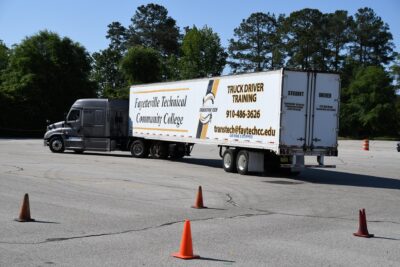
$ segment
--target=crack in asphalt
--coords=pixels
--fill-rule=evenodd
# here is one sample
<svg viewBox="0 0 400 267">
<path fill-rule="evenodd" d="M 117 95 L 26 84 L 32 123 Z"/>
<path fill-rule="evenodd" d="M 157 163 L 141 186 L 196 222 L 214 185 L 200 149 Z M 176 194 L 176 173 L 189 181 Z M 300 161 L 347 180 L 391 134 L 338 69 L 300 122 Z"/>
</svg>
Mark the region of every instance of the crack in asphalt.
<svg viewBox="0 0 400 267">
<path fill-rule="evenodd" d="M 328 216 L 308 215 L 301 214 L 289 213 L 277 212 L 266 210 L 250 208 L 247 208 L 247 209 L 260 212 L 269 212 L 270 214 L 274 214 L 287 216 L 300 217 L 310 218 L 327 219 L 335 219 L 349 221 L 357 221 L 358 219 L 347 218 L 334 216 Z M 375 223 L 386 223 L 399 224 L 400 226 L 400 222 L 393 221 L 379 220 L 369 220 L 366 222 Z"/>
<path fill-rule="evenodd" d="M 233 199 L 233 197 L 228 193 L 226 194 L 225 194 L 228 198 L 228 200 L 226 202 L 236 207 L 240 207 Z"/>
<path fill-rule="evenodd" d="M 8 242 L 0 241 L 0 244 L 19 245 L 33 245 L 49 243 L 54 242 L 59 242 L 77 239 L 82 239 L 87 238 L 118 235 L 134 232 L 146 231 L 148 230 L 161 228 L 166 226 L 170 226 L 175 224 L 184 222 L 186 220 L 179 220 L 177 221 L 173 221 L 154 226 L 146 227 L 137 229 L 133 229 L 116 232 L 112 232 L 95 234 L 67 237 L 62 237 L 48 238 L 43 241 L 37 242 Z M 241 214 L 225 217 L 212 217 L 190 220 L 193 222 L 214 220 L 221 219 L 225 219 L 246 218 L 258 216 L 279 215 L 289 216 L 310 218 L 327 219 L 333 219 L 351 221 L 357 221 L 353 219 L 334 216 L 327 216 L 309 215 L 289 213 L 277 212 L 266 210 L 247 207 L 242 207 L 245 209 L 257 212 L 258 213 L 247 213 Z M 228 193 L 224 194 L 229 198 L 226 202 L 236 207 L 240 207 L 233 199 L 233 197 Z M 371 220 L 367 222 L 376 223 L 387 223 L 400 224 L 399 222 L 379 220 Z"/>
<path fill-rule="evenodd" d="M 174 222 L 170 222 L 155 226 L 148 227 L 137 229 L 132 229 L 123 231 L 115 232 L 104 233 L 85 235 L 68 237 L 64 237 L 48 238 L 46 240 L 38 242 L 4 242 L 0 241 L 0 244 L 23 244 L 32 245 L 48 243 L 52 242 L 67 241 L 67 240 L 80 239 L 93 237 L 97 237 L 115 235 L 123 234 L 133 232 L 145 231 L 150 229 L 154 229 L 178 223 L 184 221 L 172 221 Z"/>
<path fill-rule="evenodd" d="M 112 232 L 95 234 L 76 236 L 68 237 L 63 237 L 47 238 L 46 240 L 38 242 L 8 242 L 0 241 L 0 244 L 19 245 L 35 245 L 48 243 L 55 242 L 59 242 L 77 239 L 82 239 L 87 238 L 118 235 L 134 232 L 146 231 L 148 230 L 161 228 L 167 226 L 173 225 L 178 223 L 182 223 L 186 220 L 180 220 L 164 223 L 159 225 L 147 227 L 116 232 Z M 301 217 L 313 218 L 326 219 L 334 219 L 350 221 L 355 221 L 357 220 L 347 218 L 331 216 L 304 215 L 300 214 L 284 213 L 276 212 L 265 210 L 250 208 L 245 208 L 247 209 L 255 211 L 260 213 L 247 213 L 241 214 L 225 217 L 211 217 L 198 219 L 194 219 L 190 220 L 192 222 L 205 221 L 223 219 L 227 219 L 246 218 L 260 216 L 279 215 Z M 377 221 L 367 221 L 373 223 L 387 223 L 400 224 L 399 222 L 389 221 L 375 220 Z"/>
<path fill-rule="evenodd" d="M 400 226 L 400 222 L 391 221 L 377 220 L 368 220 L 368 222 L 379 223 L 386 223 L 399 224 Z"/>
<path fill-rule="evenodd" d="M 24 168 L 14 165 L 4 165 L 3 163 L 3 166 L 6 166 L 11 167 L 17 169 L 15 170 L 10 170 L 3 173 L 9 174 L 13 174 L 15 172 L 19 172 L 24 170 Z"/>
<path fill-rule="evenodd" d="M 103 233 L 86 235 L 67 237 L 46 238 L 46 240 L 38 242 L 8 242 L 0 241 L 0 244 L 21 245 L 33 245 L 49 243 L 54 242 L 68 241 L 69 240 L 96 237 L 108 236 L 124 234 L 133 232 L 137 232 L 161 228 L 167 226 L 173 225 L 178 223 L 182 223 L 186 220 L 180 220 L 164 223 L 159 225 L 153 226 L 137 229 L 132 229 L 123 231 L 115 232 Z M 259 216 L 271 215 L 273 213 L 260 213 L 256 214 L 252 213 L 247 213 L 226 217 L 212 217 L 197 219 L 190 220 L 191 222 L 204 221 L 219 219 L 226 219 L 245 218 Z"/>
<path fill-rule="evenodd" d="M 300 214 L 290 213 L 277 212 L 266 210 L 250 208 L 247 208 L 247 209 L 260 212 L 269 212 L 272 214 L 282 215 L 286 216 L 301 217 L 311 218 L 328 219 L 337 219 L 341 220 L 356 221 L 353 219 L 340 217 L 334 216 L 327 216 L 309 215 Z"/>
</svg>

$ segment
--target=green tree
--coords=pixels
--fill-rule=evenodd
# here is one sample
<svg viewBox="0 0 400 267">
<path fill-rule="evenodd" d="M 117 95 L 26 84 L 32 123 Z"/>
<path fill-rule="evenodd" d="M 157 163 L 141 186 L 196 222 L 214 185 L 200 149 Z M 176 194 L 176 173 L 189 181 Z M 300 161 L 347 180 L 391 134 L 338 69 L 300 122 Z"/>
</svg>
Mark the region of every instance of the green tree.
<svg viewBox="0 0 400 267">
<path fill-rule="evenodd" d="M 161 71 L 161 80 L 175 80 L 179 78 L 178 58 L 180 34 L 175 20 L 169 16 L 166 8 L 160 5 L 153 4 L 139 6 L 131 20 L 131 24 L 127 29 L 119 22 L 112 22 L 108 27 L 106 38 L 110 40 L 109 48 L 93 54 L 94 61 L 92 78 L 99 84 L 99 95 L 103 97 L 114 98 L 128 97 L 128 86 L 129 82 L 126 79 L 127 76 L 121 71 L 121 60 L 126 56 L 128 49 L 137 46 L 147 47 L 152 48 L 162 54 L 159 60 Z"/>
<path fill-rule="evenodd" d="M 397 136 L 400 136 L 400 54 L 396 54 L 396 59 L 391 67 L 391 72 L 392 78 L 394 82 L 395 89 L 397 90 L 396 99 L 396 112 L 395 116 L 397 119 Z"/>
<path fill-rule="evenodd" d="M 9 54 L 10 52 L 7 46 L 0 40 L 0 89 L 3 79 L 3 73 L 6 68 L 7 68 L 9 61 Z M 1 90 L 0 92 L 1 94 Z"/>
<path fill-rule="evenodd" d="M 396 125 L 395 106 L 396 97 L 391 77 L 382 67 L 376 66 L 369 66 L 367 67 L 360 67 L 347 88 L 343 88 L 342 92 L 345 96 L 346 100 L 341 103 L 341 112 L 340 117 L 341 135 L 349 136 L 362 137 L 385 135 L 396 135 Z"/>
<path fill-rule="evenodd" d="M 338 71 L 342 69 L 344 65 L 344 61 L 346 57 L 345 51 L 346 45 L 350 42 L 351 38 L 351 27 L 354 22 L 352 17 L 348 15 L 347 11 L 338 10 L 333 13 L 324 14 L 323 17 L 322 29 L 323 41 L 325 38 L 326 42 L 321 42 L 322 51 L 326 51 L 324 60 L 329 70 Z"/>
<path fill-rule="evenodd" d="M 285 44 L 285 49 L 287 53 L 288 59 L 287 65 L 292 68 L 325 70 L 328 68 L 324 59 L 326 44 L 326 42 L 321 41 L 323 20 L 323 15 L 319 10 L 306 8 L 292 13 L 286 18 L 282 27 L 283 37 L 283 41 Z"/>
<path fill-rule="evenodd" d="M 110 43 L 108 48 L 92 54 L 94 60 L 93 65 L 92 78 L 98 85 L 99 89 L 98 96 L 108 98 L 128 98 L 128 85 L 126 80 L 120 69 L 120 62 L 126 52 L 128 33 L 127 29 L 118 22 L 112 22 L 108 27 L 106 38 L 110 40 Z"/>
<path fill-rule="evenodd" d="M 387 65 L 393 58 L 393 51 L 394 45 L 392 41 L 393 39 L 392 35 L 389 30 L 389 26 L 378 16 L 375 13 L 371 8 L 361 8 L 355 15 L 355 20 L 352 29 L 353 41 L 350 47 L 351 49 L 351 56 L 363 65 Z"/>
<path fill-rule="evenodd" d="M 121 62 L 121 68 L 123 73 L 130 84 L 140 84 L 145 83 L 156 82 L 161 80 L 161 69 L 160 56 L 158 52 L 152 48 L 148 48 L 140 46 L 136 46 L 129 49 L 126 55 Z"/>
<path fill-rule="evenodd" d="M 108 29 L 107 33 L 106 38 L 110 40 L 109 49 L 117 51 L 121 56 L 126 50 L 126 42 L 128 37 L 128 33 L 127 29 L 118 22 L 112 22 L 112 23 L 108 25 Z"/>
<path fill-rule="evenodd" d="M 108 98 L 128 98 L 128 85 L 126 80 L 121 71 L 120 66 L 120 62 L 122 58 L 122 54 L 116 49 L 110 47 L 106 49 L 99 52 L 93 53 L 92 58 L 93 56 L 94 61 L 92 73 L 92 78 L 97 82 L 99 89 L 98 96 Z"/>
<path fill-rule="evenodd" d="M 396 58 L 393 62 L 392 66 L 390 67 L 392 76 L 395 83 L 395 88 L 398 90 L 400 90 L 400 54 L 398 54 L 397 53 Z M 400 95 L 400 92 L 399 93 Z"/>
<path fill-rule="evenodd" d="M 258 71 L 277 68 L 282 66 L 283 62 L 283 56 L 280 49 L 280 37 L 278 29 L 281 21 L 283 20 L 283 16 L 276 17 L 274 14 L 257 12 L 250 15 L 246 20 L 242 20 L 241 24 L 236 28 L 234 30 L 234 38 L 230 39 L 228 48 L 230 59 L 229 63 L 234 73 L 237 72 L 254 71 Z"/>
<path fill-rule="evenodd" d="M 166 57 L 161 57 L 161 76 L 163 81 L 174 81 L 179 80 L 181 76 L 180 75 L 179 60 L 179 56 L 175 55 L 170 55 Z"/>
<path fill-rule="evenodd" d="M 3 75 L 4 82 L 2 83 L 1 90 L 4 95 L 12 102 L 13 108 L 13 112 L 8 114 L 6 120 L 8 128 L 29 129 L 44 129 L 45 119 L 56 120 L 60 120 L 73 102 L 78 98 L 91 97 L 95 96 L 96 85 L 89 80 L 91 66 L 90 57 L 85 48 L 66 37 L 60 38 L 57 34 L 46 31 L 42 31 L 31 37 L 26 38 L 18 45 L 12 49 L 8 66 Z"/>
<path fill-rule="evenodd" d="M 7 46 L 0 40 L 0 74 L 1 76 L 1 71 L 5 69 L 7 67 L 9 59 L 9 50 Z"/>
<path fill-rule="evenodd" d="M 226 63 L 226 59 L 227 55 L 224 49 L 221 45 L 219 36 L 211 30 L 213 29 L 206 26 L 201 29 L 197 29 L 195 26 L 187 31 L 184 36 L 182 46 L 182 56 L 179 63 L 180 63 L 181 77 L 184 79 L 196 78 L 203 77 L 216 76 L 221 74 Z"/>
<path fill-rule="evenodd" d="M 179 29 L 176 24 L 176 22 L 172 17 L 168 16 L 168 10 L 163 6 L 155 4 L 146 4 L 138 7 L 134 15 L 131 19 L 132 24 L 129 26 L 128 41 L 128 47 L 139 45 L 146 47 L 150 47 L 160 52 L 162 56 L 168 56 L 172 54 L 177 54 L 179 49 L 179 42 L 180 36 Z"/>
<path fill-rule="evenodd" d="M 3 77 L 3 73 L 7 67 L 8 66 L 9 58 L 9 54 L 10 52 L 7 46 L 0 40 L 0 136 L 3 135 L 6 130 L 7 125 L 6 114 L 12 114 L 9 112 L 12 105 L 12 104 L 9 98 L 3 91 L 2 89 Z"/>
</svg>

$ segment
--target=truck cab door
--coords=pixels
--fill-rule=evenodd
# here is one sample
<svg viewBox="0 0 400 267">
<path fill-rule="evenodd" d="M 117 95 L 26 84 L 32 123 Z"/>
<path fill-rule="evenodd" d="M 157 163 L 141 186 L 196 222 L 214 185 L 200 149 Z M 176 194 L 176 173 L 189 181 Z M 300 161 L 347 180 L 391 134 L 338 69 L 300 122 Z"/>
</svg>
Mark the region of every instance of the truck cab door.
<svg viewBox="0 0 400 267">
<path fill-rule="evenodd" d="M 68 149 L 83 149 L 83 145 L 84 145 L 83 141 L 82 122 L 82 110 L 77 108 L 72 108 L 69 112 L 66 118 L 66 126 L 71 129 L 66 131 L 65 138 L 65 147 Z"/>
<path fill-rule="evenodd" d="M 107 117 L 106 110 L 105 108 L 101 108 L 95 107 L 97 108 L 85 108 L 83 111 L 83 132 L 85 149 L 89 150 L 106 151 L 110 151 L 110 139 L 107 133 L 106 129 L 107 125 L 106 121 Z"/>
</svg>

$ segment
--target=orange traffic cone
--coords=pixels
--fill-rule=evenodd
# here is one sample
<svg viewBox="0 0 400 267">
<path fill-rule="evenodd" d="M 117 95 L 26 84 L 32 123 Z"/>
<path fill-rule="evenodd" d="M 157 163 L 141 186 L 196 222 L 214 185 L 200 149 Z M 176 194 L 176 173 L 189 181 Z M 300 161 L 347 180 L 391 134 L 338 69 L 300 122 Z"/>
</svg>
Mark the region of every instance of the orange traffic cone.
<svg viewBox="0 0 400 267">
<path fill-rule="evenodd" d="M 203 187 L 199 186 L 195 205 L 191 207 L 194 208 L 201 209 L 206 208 L 208 208 L 203 205 L 203 203 L 202 188 Z"/>
<path fill-rule="evenodd" d="M 359 210 L 359 228 L 357 233 L 353 233 L 354 236 L 369 238 L 374 236 L 373 234 L 369 234 L 367 226 L 366 216 L 365 209 L 361 209 L 363 210 Z"/>
<path fill-rule="evenodd" d="M 172 254 L 173 257 L 175 257 L 183 259 L 191 259 L 198 258 L 201 256 L 197 255 L 194 255 L 193 252 L 192 242 L 191 233 L 190 222 L 189 220 L 185 220 L 181 243 L 180 246 L 180 251 Z"/>
<path fill-rule="evenodd" d="M 364 139 L 363 146 L 363 150 L 368 151 L 369 151 L 369 139 Z"/>
<path fill-rule="evenodd" d="M 31 222 L 36 220 L 32 219 L 30 214 L 29 197 L 27 193 L 24 196 L 23 202 L 20 211 L 19 218 L 15 219 L 16 221 L 21 222 Z"/>
</svg>

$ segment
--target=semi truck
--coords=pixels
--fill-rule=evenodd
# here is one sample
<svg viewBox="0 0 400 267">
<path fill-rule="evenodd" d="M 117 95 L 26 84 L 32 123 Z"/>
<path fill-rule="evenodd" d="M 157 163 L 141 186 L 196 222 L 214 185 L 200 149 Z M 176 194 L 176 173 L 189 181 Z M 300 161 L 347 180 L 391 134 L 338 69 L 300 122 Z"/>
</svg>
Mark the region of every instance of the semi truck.
<svg viewBox="0 0 400 267">
<path fill-rule="evenodd" d="M 171 82 L 167 82 L 130 86 L 129 100 L 93 99 L 79 99 L 73 104 L 64 121 L 48 125 L 44 138 L 44 143 L 52 152 L 59 153 L 69 149 L 78 153 L 86 151 L 111 151 L 115 150 L 130 151 L 133 157 L 139 158 L 178 159 L 190 154 L 195 144 L 218 145 L 224 171 L 245 174 L 252 172 L 262 172 L 285 168 L 297 173 L 307 166 L 318 167 L 333 167 L 324 164 L 324 156 L 338 156 L 338 128 L 340 89 L 340 78 L 338 74 L 313 71 L 280 70 Z M 312 157 L 316 159 L 315 164 L 305 165 L 305 157 Z"/>
</svg>

